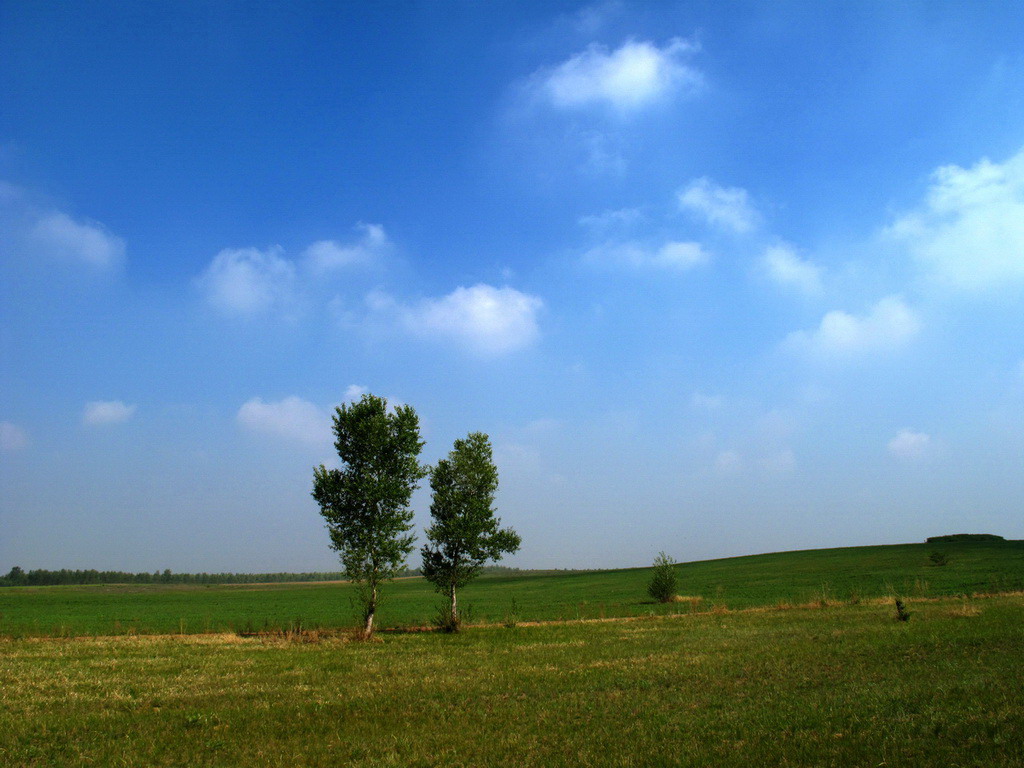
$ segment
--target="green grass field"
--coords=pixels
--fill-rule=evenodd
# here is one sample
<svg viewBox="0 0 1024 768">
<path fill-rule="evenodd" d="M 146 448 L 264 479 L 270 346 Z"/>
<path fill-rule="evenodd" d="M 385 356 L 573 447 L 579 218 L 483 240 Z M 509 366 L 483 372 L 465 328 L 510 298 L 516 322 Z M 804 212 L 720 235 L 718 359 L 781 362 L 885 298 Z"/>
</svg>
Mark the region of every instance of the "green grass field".
<svg viewBox="0 0 1024 768">
<path fill-rule="evenodd" d="M 701 611 L 720 606 L 736 609 L 781 603 L 843 602 L 895 594 L 914 597 L 1004 592 L 1024 589 L 1024 541 L 974 543 L 912 544 L 778 553 L 677 565 L 681 594 L 702 597 Z M 350 603 L 351 587 L 337 583 L 201 586 L 0 587 L 0 636 L 70 636 L 136 633 L 198 633 L 276 629 L 300 624 L 306 627 L 349 627 L 357 623 Z M 635 616 L 690 611 L 689 604 L 654 605 L 646 595 L 649 568 L 595 572 L 483 577 L 462 591 L 460 599 L 474 623 L 501 623 L 514 616 L 522 621 Z M 379 627 L 428 626 L 441 600 L 422 579 L 406 579 L 389 584 L 378 620 Z M 938 549 L 948 554 L 949 564 L 939 567 L 929 564 L 928 554 Z"/>
<path fill-rule="evenodd" d="M 820 608 L 772 609 L 535 626 L 475 628 L 459 635 L 398 632 L 371 644 L 330 640 L 309 644 L 234 635 L 0 640 L 0 766 L 507 766 L 1008 766 L 1024 764 L 1024 596 L 910 600 L 911 621 L 898 623 L 887 600 Z"/>
</svg>

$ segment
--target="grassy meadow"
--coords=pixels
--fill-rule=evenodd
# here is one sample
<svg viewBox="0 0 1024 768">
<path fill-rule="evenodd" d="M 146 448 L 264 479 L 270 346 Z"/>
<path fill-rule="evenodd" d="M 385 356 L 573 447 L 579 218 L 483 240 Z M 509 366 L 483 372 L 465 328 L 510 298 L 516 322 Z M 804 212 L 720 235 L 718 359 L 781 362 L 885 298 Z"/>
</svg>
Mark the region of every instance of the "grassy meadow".
<svg viewBox="0 0 1024 768">
<path fill-rule="evenodd" d="M 11 587 L 0 589 L 0 766 L 505 766 L 681 766 L 1024 765 L 1024 541 L 901 545 L 779 553 L 677 565 L 684 602 L 654 605 L 644 594 L 650 569 L 483 577 L 462 593 L 477 625 L 457 635 L 421 631 L 439 600 L 421 578 L 391 584 L 380 622 L 393 628 L 370 643 L 352 641 L 348 585 L 338 583 L 200 586 Z M 893 596 L 905 598 L 911 620 L 896 621 Z M 928 558 L 933 551 L 945 552 L 948 564 L 936 567 Z"/>
<path fill-rule="evenodd" d="M 370 644 L 338 638 L 312 643 L 233 635 L 0 639 L 0 764 L 15 766 L 341 766 L 707 766 L 996 766 L 1024 764 L 1024 595 L 910 600 L 911 619 L 897 623 L 887 599 L 832 606 L 714 612 L 615 621 L 476 628 L 456 636 L 422 632 L 391 633 Z"/>
<path fill-rule="evenodd" d="M 700 599 L 698 603 L 655 604 L 646 596 L 649 568 L 555 574 L 484 576 L 459 593 L 472 623 L 566 620 L 655 615 L 721 607 L 736 609 L 780 604 L 847 602 L 889 595 L 917 597 L 1004 592 L 1024 589 L 1024 540 L 971 543 L 912 544 L 787 552 L 681 564 L 677 566 L 681 594 Z M 329 628 L 356 626 L 355 610 L 350 604 L 351 588 L 341 583 L 279 583 L 263 585 L 173 586 L 147 585 L 0 588 L 0 636 L 63 636 L 264 631 L 295 626 Z M 377 625 L 394 628 L 429 625 L 441 600 L 423 579 L 411 578 L 388 584 Z M 948 565 L 932 566 L 928 556 L 936 550 L 947 554 Z"/>
</svg>

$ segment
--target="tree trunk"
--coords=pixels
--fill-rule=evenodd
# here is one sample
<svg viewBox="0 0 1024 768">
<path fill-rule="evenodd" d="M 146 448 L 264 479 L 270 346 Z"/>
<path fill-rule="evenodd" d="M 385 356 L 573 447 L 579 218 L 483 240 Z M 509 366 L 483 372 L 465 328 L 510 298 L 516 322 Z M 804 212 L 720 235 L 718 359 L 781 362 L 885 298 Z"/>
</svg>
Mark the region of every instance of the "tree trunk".
<svg viewBox="0 0 1024 768">
<path fill-rule="evenodd" d="M 364 639 L 371 639 L 373 628 L 373 623 L 377 602 L 377 590 L 375 585 L 372 589 L 371 599 L 366 607 L 366 620 L 364 630 Z"/>
<path fill-rule="evenodd" d="M 450 585 L 451 609 L 451 625 L 453 630 L 457 630 L 459 627 L 459 623 L 457 611 L 456 588 L 454 584 Z"/>
</svg>

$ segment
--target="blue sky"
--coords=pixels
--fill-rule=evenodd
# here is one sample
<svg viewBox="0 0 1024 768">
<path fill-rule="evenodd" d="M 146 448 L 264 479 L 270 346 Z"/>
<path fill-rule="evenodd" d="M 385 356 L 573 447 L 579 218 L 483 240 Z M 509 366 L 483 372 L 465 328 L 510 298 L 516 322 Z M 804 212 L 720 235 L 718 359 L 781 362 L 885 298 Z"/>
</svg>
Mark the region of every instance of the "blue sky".
<svg viewBox="0 0 1024 768">
<path fill-rule="evenodd" d="M 681 560 L 785 549 L 897 542 L 968 530 L 1024 539 L 1024 24 L 1017 3 L 430 3 L 410 4 L 6 3 L 0 11 L 0 566 L 194 570 L 311 570 L 337 567 L 310 491 L 313 465 L 331 461 L 330 410 L 367 390 L 416 407 L 432 462 L 469 430 L 491 434 L 502 478 L 498 512 L 525 540 L 511 564 L 530 568 L 646 565 L 660 549 Z M 418 531 L 427 523 L 428 495 L 416 495 Z"/>
</svg>

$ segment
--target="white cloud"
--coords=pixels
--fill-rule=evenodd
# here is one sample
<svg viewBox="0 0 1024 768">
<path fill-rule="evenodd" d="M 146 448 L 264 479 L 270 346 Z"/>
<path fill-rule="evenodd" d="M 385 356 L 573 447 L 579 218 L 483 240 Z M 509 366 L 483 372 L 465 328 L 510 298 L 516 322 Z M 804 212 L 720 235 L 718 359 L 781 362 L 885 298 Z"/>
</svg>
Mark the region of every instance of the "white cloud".
<svg viewBox="0 0 1024 768">
<path fill-rule="evenodd" d="M 677 194 L 680 209 L 696 212 L 712 225 L 739 233 L 744 233 L 754 229 L 761 217 L 751 203 L 747 191 L 741 188 L 727 188 L 719 186 L 705 176 L 694 180 Z"/>
<path fill-rule="evenodd" d="M 564 109 L 606 104 L 623 113 L 638 110 L 678 90 L 693 91 L 702 85 L 702 75 L 683 62 L 699 49 L 694 43 L 674 37 L 662 48 L 650 42 L 628 41 L 613 52 L 603 45 L 594 44 L 556 67 L 538 73 L 540 93 L 555 106 Z"/>
<path fill-rule="evenodd" d="M 922 457 L 927 451 L 932 441 L 928 434 L 917 432 L 910 429 L 902 429 L 889 441 L 887 446 L 890 453 L 897 457 L 905 459 L 914 459 Z"/>
<path fill-rule="evenodd" d="M 4 421 L 0 423 L 0 450 L 7 452 L 12 451 L 20 450 L 24 448 L 28 445 L 28 436 L 24 429 L 10 422 Z"/>
<path fill-rule="evenodd" d="M 383 226 L 375 224 L 361 224 L 357 226 L 363 233 L 362 237 L 355 243 L 344 245 L 334 240 L 324 240 L 313 243 L 304 252 L 305 262 L 309 269 L 318 274 L 341 268 L 352 266 L 363 266 L 375 263 L 392 247 Z"/>
<path fill-rule="evenodd" d="M 90 426 L 99 426 L 126 422 L 136 411 L 136 405 L 128 405 L 121 401 L 98 401 L 88 402 L 85 406 L 82 419 L 84 424 Z"/>
<path fill-rule="evenodd" d="M 798 331 L 790 334 L 783 344 L 787 347 L 827 358 L 846 357 L 890 350 L 904 345 L 919 332 L 921 324 L 916 313 L 897 296 L 889 296 L 878 301 L 866 315 L 858 317 L 839 310 L 831 311 L 824 316 L 818 328 L 814 332 Z"/>
<path fill-rule="evenodd" d="M 363 395 L 369 393 L 368 387 L 353 384 L 346 388 L 343 398 L 343 402 L 354 402 L 360 400 Z"/>
<path fill-rule="evenodd" d="M 582 258 L 585 263 L 601 266 L 619 266 L 640 269 L 654 268 L 675 271 L 687 271 L 710 262 L 711 256 L 699 243 L 671 241 L 665 243 L 656 249 L 650 249 L 637 242 L 607 243 L 589 250 Z"/>
<path fill-rule="evenodd" d="M 609 229 L 628 228 L 643 220 L 643 212 L 638 208 L 622 208 L 624 209 L 607 210 L 599 214 L 592 214 L 579 217 L 577 221 L 579 225 L 597 231 L 604 231 Z"/>
<path fill-rule="evenodd" d="M 469 288 L 459 287 L 442 298 L 425 300 L 415 307 L 403 309 L 404 323 L 414 333 L 452 339 L 469 347 L 472 351 L 488 355 L 510 352 L 529 346 L 539 335 L 537 316 L 543 305 L 541 298 L 520 292 L 510 287 L 497 288 L 484 284 L 478 284 Z"/>
<path fill-rule="evenodd" d="M 581 34 L 592 35 L 602 28 L 611 18 L 621 15 L 624 10 L 624 4 L 618 0 L 607 0 L 584 7 L 577 11 L 571 18 L 572 27 Z"/>
<path fill-rule="evenodd" d="M 654 266 L 684 271 L 710 262 L 710 256 L 698 242 L 667 242 L 653 256 L 650 263 Z"/>
<path fill-rule="evenodd" d="M 886 231 L 889 236 L 906 244 L 910 252 L 938 281 L 955 288 L 976 290 L 1024 280 L 1024 149 L 1001 165 L 984 158 L 970 169 L 949 165 L 938 168 L 932 175 L 932 182 L 920 207 L 896 220 Z"/>
<path fill-rule="evenodd" d="M 250 316 L 288 302 L 291 298 L 295 276 L 295 266 L 282 256 L 283 250 L 278 246 L 263 251 L 254 248 L 221 250 L 197 281 L 209 304 L 225 314 Z"/>
<path fill-rule="evenodd" d="M 769 278 L 779 285 L 793 288 L 803 293 L 811 295 L 819 294 L 822 290 L 821 271 L 819 267 L 807 260 L 801 259 L 788 245 L 776 245 L 767 249 L 761 259 L 761 264 Z"/>
<path fill-rule="evenodd" d="M 611 136 L 597 131 L 581 131 L 575 134 L 583 153 L 583 159 L 579 167 L 585 173 L 595 176 L 621 176 L 625 174 L 628 164 L 626 159 Z"/>
<path fill-rule="evenodd" d="M 329 416 L 315 405 L 296 396 L 290 396 L 276 402 L 266 402 L 258 397 L 252 398 L 241 406 L 236 417 L 239 424 L 254 432 L 268 434 L 294 441 L 317 445 L 327 445 L 332 442 L 331 423 Z"/>
<path fill-rule="evenodd" d="M 95 222 L 77 222 L 64 213 L 54 212 L 40 217 L 31 230 L 31 238 L 38 244 L 55 257 L 73 261 L 83 262 L 91 266 L 102 269 L 114 267 L 120 264 L 125 254 L 125 244 L 123 240 L 105 230 L 102 225 Z"/>
</svg>

